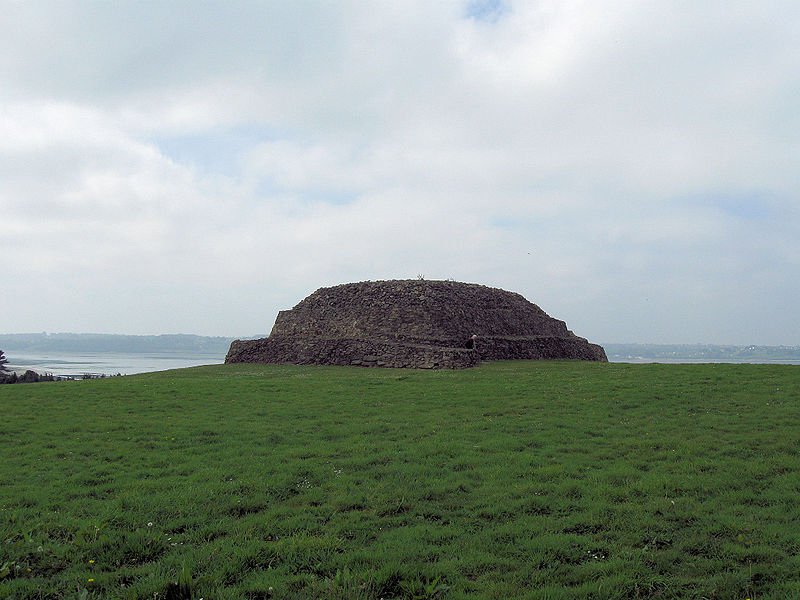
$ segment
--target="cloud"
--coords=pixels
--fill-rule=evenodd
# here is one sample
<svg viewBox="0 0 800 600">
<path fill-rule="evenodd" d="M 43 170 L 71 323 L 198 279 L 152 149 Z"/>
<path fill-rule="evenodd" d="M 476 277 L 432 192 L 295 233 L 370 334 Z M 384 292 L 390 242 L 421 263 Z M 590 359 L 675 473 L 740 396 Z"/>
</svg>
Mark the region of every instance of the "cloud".
<svg viewBox="0 0 800 600">
<path fill-rule="evenodd" d="M 89 330 L 139 333 L 176 331 L 244 335 L 267 330 L 278 309 L 288 308 L 316 287 L 353 280 L 418 276 L 476 281 L 518 291 L 589 338 L 600 341 L 797 343 L 800 331 L 787 310 L 787 299 L 798 295 L 797 123 L 798 45 L 794 29 L 798 10 L 793 4 L 544 1 L 536 2 L 338 3 L 182 3 L 12 3 L 0 30 L 0 209 L 3 218 L 0 248 L 8 272 L 11 330 Z"/>
</svg>

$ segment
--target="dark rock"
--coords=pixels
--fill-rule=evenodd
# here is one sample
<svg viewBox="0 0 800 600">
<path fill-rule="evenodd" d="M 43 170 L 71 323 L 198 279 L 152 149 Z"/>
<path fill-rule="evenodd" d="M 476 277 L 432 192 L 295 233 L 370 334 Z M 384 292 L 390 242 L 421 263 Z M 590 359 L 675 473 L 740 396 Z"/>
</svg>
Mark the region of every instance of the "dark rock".
<svg viewBox="0 0 800 600">
<path fill-rule="evenodd" d="M 463 368 L 477 365 L 482 360 L 519 359 L 575 359 L 597 361 L 607 361 L 604 349 L 569 331 L 564 322 L 553 318 L 518 294 L 485 286 L 446 281 L 402 280 L 357 283 L 319 289 L 290 310 L 280 312 L 269 337 L 258 340 L 232 342 L 225 363 L 241 362 L 351 365 L 426 368 Z"/>
</svg>

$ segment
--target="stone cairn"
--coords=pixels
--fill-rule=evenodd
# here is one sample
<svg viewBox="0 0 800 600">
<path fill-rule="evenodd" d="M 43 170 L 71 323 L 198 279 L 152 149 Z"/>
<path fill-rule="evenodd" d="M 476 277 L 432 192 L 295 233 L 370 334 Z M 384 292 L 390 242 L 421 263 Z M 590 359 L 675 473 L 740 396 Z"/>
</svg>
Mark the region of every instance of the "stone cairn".
<svg viewBox="0 0 800 600">
<path fill-rule="evenodd" d="M 448 281 L 406 280 L 353 283 L 319 289 L 288 311 L 280 311 L 269 338 L 232 342 L 225 363 L 278 363 L 369 366 L 407 368 L 463 368 L 475 366 L 482 360 L 533 359 L 572 359 L 607 362 L 606 354 L 601 346 L 593 344 L 569 331 L 564 322 L 550 317 L 541 309 L 518 294 L 486 286 Z"/>
</svg>

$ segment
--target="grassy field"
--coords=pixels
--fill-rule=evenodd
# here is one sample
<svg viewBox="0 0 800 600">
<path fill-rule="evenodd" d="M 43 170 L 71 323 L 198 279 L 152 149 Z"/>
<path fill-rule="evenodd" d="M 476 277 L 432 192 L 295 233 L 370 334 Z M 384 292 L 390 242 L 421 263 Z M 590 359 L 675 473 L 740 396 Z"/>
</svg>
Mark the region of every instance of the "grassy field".
<svg viewBox="0 0 800 600">
<path fill-rule="evenodd" d="M 800 598 L 800 367 L 755 365 L 639 365 L 566 362 L 506 362 L 463 371 L 410 371 L 349 368 L 230 365 L 101 380 L 0 386 L 0 598 L 204 598 L 434 599 L 439 598 L 709 598 L 755 600 Z"/>
</svg>

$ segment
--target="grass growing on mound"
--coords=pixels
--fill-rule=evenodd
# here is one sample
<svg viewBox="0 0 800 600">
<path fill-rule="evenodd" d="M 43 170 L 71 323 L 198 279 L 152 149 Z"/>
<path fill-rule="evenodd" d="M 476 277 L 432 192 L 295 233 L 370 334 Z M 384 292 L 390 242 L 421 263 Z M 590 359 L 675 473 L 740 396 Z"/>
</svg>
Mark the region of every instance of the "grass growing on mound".
<svg viewBox="0 0 800 600">
<path fill-rule="evenodd" d="M 330 599 L 541 598 L 800 598 L 800 458 L 798 446 L 800 368 L 788 366 L 724 365 L 636 365 L 565 362 L 501 362 L 466 371 L 407 371 L 349 368 L 236 365 L 210 367 L 104 380 L 2 387 L 0 397 L 0 598 L 326 598 Z"/>
</svg>

